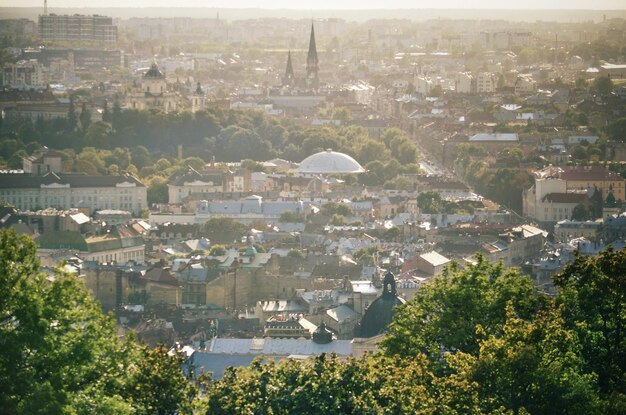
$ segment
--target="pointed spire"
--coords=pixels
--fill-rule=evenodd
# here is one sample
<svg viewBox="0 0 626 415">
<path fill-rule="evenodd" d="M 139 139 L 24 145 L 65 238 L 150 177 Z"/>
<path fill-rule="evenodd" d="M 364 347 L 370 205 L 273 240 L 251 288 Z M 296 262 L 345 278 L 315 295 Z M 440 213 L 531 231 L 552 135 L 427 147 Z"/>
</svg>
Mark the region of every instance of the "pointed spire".
<svg viewBox="0 0 626 415">
<path fill-rule="evenodd" d="M 314 29 L 314 25 L 312 22 L 311 29 L 309 48 L 307 58 L 307 78 L 310 79 L 314 88 L 317 88 L 318 80 L 318 57 L 316 47 L 315 34 Z"/>
<path fill-rule="evenodd" d="M 289 49 L 285 73 L 285 80 L 294 79 L 294 74 L 290 50 Z"/>
</svg>

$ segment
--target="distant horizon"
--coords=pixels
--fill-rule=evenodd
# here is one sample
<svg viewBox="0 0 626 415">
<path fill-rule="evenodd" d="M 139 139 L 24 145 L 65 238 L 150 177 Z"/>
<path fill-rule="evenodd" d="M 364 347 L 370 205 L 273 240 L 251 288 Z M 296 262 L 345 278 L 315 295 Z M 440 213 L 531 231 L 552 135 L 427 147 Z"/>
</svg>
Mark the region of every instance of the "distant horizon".
<svg viewBox="0 0 626 415">
<path fill-rule="evenodd" d="M 513 2 L 504 3 L 498 0 L 474 0 L 470 7 L 465 0 L 441 0 L 436 3 L 437 7 L 432 7 L 434 2 L 423 0 L 389 0 L 382 2 L 375 0 L 344 0 L 340 2 L 333 0 L 317 0 L 314 8 L 305 2 L 295 2 L 287 0 L 267 0 L 261 5 L 256 0 L 220 0 L 208 2 L 201 0 L 179 0 L 174 4 L 169 0 L 135 0 L 130 6 L 127 0 L 90 0 L 87 4 L 82 0 L 49 0 L 48 9 L 61 8 L 117 8 L 125 9 L 148 8 L 183 8 L 230 9 L 234 10 L 243 9 L 317 11 L 325 10 L 340 11 L 397 10 L 522 10 L 526 11 L 539 10 L 626 10 L 626 6 L 623 0 L 598 0 L 591 2 L 584 0 L 527 0 L 523 3 Z M 43 8 L 43 0 L 3 0 L 0 8 L 11 7 L 22 8 L 39 7 Z"/>
<path fill-rule="evenodd" d="M 246 6 L 242 1 L 233 3 L 228 7 L 222 7 L 217 4 L 194 6 L 183 0 L 177 3 L 175 7 L 162 5 L 159 0 L 154 0 L 154 4 L 148 5 L 138 1 L 131 6 L 123 6 L 115 5 L 101 6 L 100 0 L 91 1 L 88 5 L 60 7 L 57 1 L 52 0 L 48 2 L 48 13 L 65 14 L 99 14 L 121 19 L 140 18 L 215 18 L 216 14 L 225 21 L 271 18 L 306 19 L 321 19 L 336 18 L 348 21 L 362 22 L 370 20 L 390 20 L 394 19 L 416 21 L 424 21 L 436 19 L 453 20 L 498 20 L 516 22 L 554 21 L 564 23 L 587 22 L 591 21 L 599 22 L 605 19 L 618 18 L 626 19 L 626 6 L 619 9 L 595 9 L 573 8 L 547 8 L 555 5 L 553 1 L 546 0 L 544 9 L 530 8 L 525 2 L 526 8 L 502 8 L 502 3 L 496 8 L 471 8 L 464 4 L 457 7 L 446 7 L 451 1 L 438 3 L 439 8 L 421 7 L 417 3 L 405 8 L 392 8 L 397 2 L 384 2 L 385 8 L 366 8 L 370 4 L 366 1 L 358 8 L 346 9 L 324 8 L 324 3 L 316 3 L 317 9 L 307 9 L 290 7 L 280 8 L 270 8 L 266 3 L 264 9 L 255 5 Z M 0 8 L 0 18 L 25 18 L 35 20 L 43 13 L 43 0 L 38 0 L 38 4 L 32 6 L 32 0 L 25 0 L 15 7 L 3 4 Z M 600 1 L 594 5 L 607 5 L 606 1 Z M 17 0 L 4 0 L 12 3 Z M 485 4 L 486 0 L 478 5 Z"/>
</svg>

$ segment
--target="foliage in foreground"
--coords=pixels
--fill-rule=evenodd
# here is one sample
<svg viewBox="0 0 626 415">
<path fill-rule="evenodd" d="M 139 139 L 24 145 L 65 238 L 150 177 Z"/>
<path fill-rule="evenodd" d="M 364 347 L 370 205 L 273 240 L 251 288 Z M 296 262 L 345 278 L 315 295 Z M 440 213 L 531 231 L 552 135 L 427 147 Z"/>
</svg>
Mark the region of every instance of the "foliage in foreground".
<svg viewBox="0 0 626 415">
<path fill-rule="evenodd" d="M 151 350 L 128 339 L 118 340 L 111 317 L 104 315 L 75 277 L 66 276 L 47 277 L 40 272 L 33 242 L 8 230 L 0 233 L 0 361 L 0 414 L 179 414 L 188 413 L 231 414 L 565 414 L 626 413 L 624 341 L 623 331 L 626 320 L 626 251 L 607 250 L 595 258 L 581 256 L 554 279 L 561 292 L 554 299 L 537 292 L 528 278 L 478 257 L 477 264 L 462 270 L 454 265 L 398 310 L 380 354 L 347 359 L 324 355 L 312 359 L 284 361 L 280 363 L 256 361 L 248 368 L 228 369 L 222 379 L 201 383 L 205 394 L 201 398 L 182 370 L 182 358 L 161 346 Z"/>
<path fill-rule="evenodd" d="M 623 283 L 626 264 L 626 252 L 606 251 L 599 259 L 583 257 L 568 267 L 556 280 L 563 291 L 554 299 L 537 292 L 530 280 L 515 270 L 492 264 L 479 256 L 476 264 L 464 270 L 454 265 L 399 309 L 382 346 L 382 353 L 357 359 L 340 360 L 333 356 L 323 356 L 312 360 L 262 364 L 258 361 L 250 368 L 233 369 L 207 387 L 208 414 L 245 414 L 250 413 L 281 414 L 405 414 L 567 414 L 626 413 L 623 395 L 624 362 L 620 353 L 624 346 L 616 336 L 622 326 L 625 289 Z M 603 365 L 591 356 L 607 356 L 607 351 L 615 354 Z M 604 384 L 610 368 L 612 383 Z M 605 334 L 611 341 L 600 341 Z"/>
<path fill-rule="evenodd" d="M 131 339 L 119 340 L 113 319 L 103 314 L 98 304 L 93 301 L 77 278 L 58 273 L 53 277 L 43 274 L 36 259 L 36 245 L 27 237 L 19 237 L 12 231 L 0 231 L 0 348 L 0 414 L 174 414 L 190 408 L 195 391 L 180 368 L 182 361 L 178 355 L 169 355 L 167 349 L 161 347 L 153 349 L 138 344 Z"/>
</svg>

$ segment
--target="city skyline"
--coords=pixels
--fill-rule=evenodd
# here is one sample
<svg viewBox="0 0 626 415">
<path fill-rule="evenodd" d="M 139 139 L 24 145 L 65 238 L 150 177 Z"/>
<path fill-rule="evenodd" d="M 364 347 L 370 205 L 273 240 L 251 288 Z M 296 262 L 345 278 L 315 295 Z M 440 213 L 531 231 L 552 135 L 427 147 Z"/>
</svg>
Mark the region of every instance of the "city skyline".
<svg viewBox="0 0 626 415">
<path fill-rule="evenodd" d="M 340 2 L 325 0 L 317 1 L 314 8 L 305 3 L 301 3 L 284 0 L 268 0 L 261 5 L 256 1 L 248 0 L 226 1 L 222 0 L 214 1 L 209 3 L 197 0 L 180 0 L 173 6 L 171 2 L 164 0 L 138 0 L 129 5 L 129 3 L 121 0 L 93 0 L 87 5 L 81 0 L 59 0 L 48 2 L 48 8 L 83 7 L 105 7 L 124 8 L 131 7 L 135 8 L 162 7 L 174 8 L 189 7 L 240 9 L 247 8 L 278 9 L 307 10 L 362 10 L 375 9 L 382 10 L 405 9 L 434 9 L 501 10 L 530 10 L 534 9 L 557 10 L 621 10 L 625 8 L 622 0 L 600 0 L 592 3 L 581 0 L 574 0 L 566 2 L 559 0 L 529 0 L 522 4 L 514 3 L 504 3 L 493 0 L 477 0 L 470 5 L 462 0 L 443 0 L 435 4 L 422 0 L 395 0 L 384 2 L 380 2 L 372 0 L 347 0 Z M 39 0 L 4 0 L 2 7 L 43 7 L 43 2 Z"/>
</svg>

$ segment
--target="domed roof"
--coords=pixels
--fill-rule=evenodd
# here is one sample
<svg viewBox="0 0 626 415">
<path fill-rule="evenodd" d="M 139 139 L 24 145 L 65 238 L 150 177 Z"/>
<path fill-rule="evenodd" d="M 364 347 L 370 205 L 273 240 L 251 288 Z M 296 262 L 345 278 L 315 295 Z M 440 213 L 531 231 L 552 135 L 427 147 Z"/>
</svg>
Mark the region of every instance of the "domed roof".
<svg viewBox="0 0 626 415">
<path fill-rule="evenodd" d="M 163 78 L 164 76 L 162 72 L 159 69 L 156 62 L 153 62 L 150 67 L 148 71 L 144 74 L 144 78 Z"/>
<path fill-rule="evenodd" d="M 314 154 L 304 159 L 300 164 L 297 170 L 301 173 L 330 174 L 361 173 L 365 171 L 361 165 L 353 158 L 346 154 L 333 151 L 329 149 L 328 150 Z"/>
<path fill-rule="evenodd" d="M 383 284 L 383 294 L 375 300 L 367 309 L 364 314 L 359 326 L 360 326 L 357 334 L 361 337 L 368 338 L 383 333 L 391 322 L 395 313 L 395 307 L 404 304 L 405 300 L 397 296 L 396 290 L 395 279 L 394 275 L 389 271 L 385 276 Z"/>
</svg>

